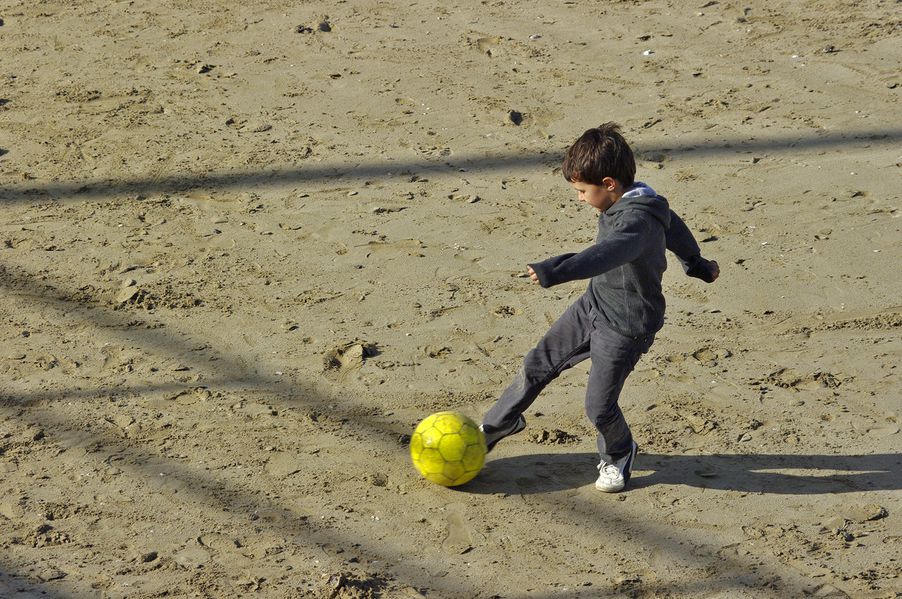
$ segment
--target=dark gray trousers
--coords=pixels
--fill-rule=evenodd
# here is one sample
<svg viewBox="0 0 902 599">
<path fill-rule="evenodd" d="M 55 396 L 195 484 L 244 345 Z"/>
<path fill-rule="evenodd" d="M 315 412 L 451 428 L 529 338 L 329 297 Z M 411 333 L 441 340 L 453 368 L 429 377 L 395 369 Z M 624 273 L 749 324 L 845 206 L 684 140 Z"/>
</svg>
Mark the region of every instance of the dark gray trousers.
<svg viewBox="0 0 902 599">
<path fill-rule="evenodd" d="M 617 402 L 627 376 L 631 373 L 641 356 L 648 351 L 654 340 L 654 334 L 637 338 L 630 338 L 611 329 L 593 307 L 587 295 L 583 295 L 553 324 L 536 346 L 525 357 L 521 368 L 514 380 L 490 409 L 483 419 L 484 424 L 495 427 L 502 427 L 511 423 L 531 405 L 545 387 L 565 370 L 591 357 L 585 403 L 586 414 L 598 431 L 597 444 L 601 459 L 610 463 L 624 456 L 631 450 L 632 435 Z"/>
</svg>

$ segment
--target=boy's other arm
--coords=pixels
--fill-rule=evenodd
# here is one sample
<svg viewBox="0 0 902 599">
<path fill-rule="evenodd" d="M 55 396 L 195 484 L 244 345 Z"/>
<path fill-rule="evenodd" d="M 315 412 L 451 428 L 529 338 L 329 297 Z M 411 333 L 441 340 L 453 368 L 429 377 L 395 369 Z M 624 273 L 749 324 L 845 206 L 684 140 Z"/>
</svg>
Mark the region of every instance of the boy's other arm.
<svg viewBox="0 0 902 599">
<path fill-rule="evenodd" d="M 531 278 L 543 287 L 548 287 L 570 281 L 594 277 L 633 260 L 642 254 L 655 237 L 651 234 L 651 227 L 655 227 L 639 217 L 620 224 L 614 233 L 581 252 L 560 255 L 541 262 L 527 265 L 533 272 L 528 271 Z"/>
<path fill-rule="evenodd" d="M 716 261 L 710 261 L 701 257 L 701 250 L 693 235 L 683 220 L 671 210 L 670 215 L 670 226 L 666 233 L 666 248 L 676 255 L 687 275 L 711 283 L 719 277 L 719 267 Z"/>
<path fill-rule="evenodd" d="M 686 262 L 693 258 L 702 254 L 700 248 L 693 235 L 685 223 L 672 209 L 670 212 L 670 225 L 666 232 L 666 248 L 675 254 L 685 268 Z"/>
</svg>

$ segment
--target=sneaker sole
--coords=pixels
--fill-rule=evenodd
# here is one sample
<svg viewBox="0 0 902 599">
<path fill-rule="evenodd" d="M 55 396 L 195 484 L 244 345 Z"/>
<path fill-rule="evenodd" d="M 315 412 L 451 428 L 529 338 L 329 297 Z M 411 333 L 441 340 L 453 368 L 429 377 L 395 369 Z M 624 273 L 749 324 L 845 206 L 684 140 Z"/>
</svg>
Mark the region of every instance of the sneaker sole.
<svg viewBox="0 0 902 599">
<path fill-rule="evenodd" d="M 615 485 L 611 486 L 605 485 L 601 485 L 596 481 L 595 488 L 600 491 L 612 493 L 613 492 L 617 492 L 621 490 L 625 487 L 625 482 L 619 485 L 620 486 Z"/>
<path fill-rule="evenodd" d="M 615 493 L 618 491 L 622 491 L 626 485 L 626 481 L 624 481 L 618 485 L 609 485 L 601 484 L 597 481 L 595 481 L 595 488 L 606 493 Z"/>
</svg>

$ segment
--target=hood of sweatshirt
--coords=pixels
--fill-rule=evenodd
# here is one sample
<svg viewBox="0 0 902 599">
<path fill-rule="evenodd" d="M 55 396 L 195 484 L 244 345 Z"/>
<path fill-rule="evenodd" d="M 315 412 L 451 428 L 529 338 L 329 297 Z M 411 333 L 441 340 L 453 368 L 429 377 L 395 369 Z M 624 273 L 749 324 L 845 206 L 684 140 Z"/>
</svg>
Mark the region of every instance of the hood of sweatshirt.
<svg viewBox="0 0 902 599">
<path fill-rule="evenodd" d="M 660 196 L 649 186 L 641 182 L 635 182 L 623 195 L 619 200 L 606 210 L 604 214 L 614 217 L 618 213 L 629 210 L 639 210 L 654 216 L 666 230 L 670 226 L 670 210 L 668 202 Z"/>
</svg>

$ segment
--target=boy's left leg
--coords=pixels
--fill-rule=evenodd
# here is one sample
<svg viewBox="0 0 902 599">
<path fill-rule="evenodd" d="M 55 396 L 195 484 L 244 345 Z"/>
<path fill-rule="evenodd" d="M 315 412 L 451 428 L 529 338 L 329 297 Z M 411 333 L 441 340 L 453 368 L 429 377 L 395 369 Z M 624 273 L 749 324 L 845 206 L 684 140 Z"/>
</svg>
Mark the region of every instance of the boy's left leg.
<svg viewBox="0 0 902 599">
<path fill-rule="evenodd" d="M 619 396 L 626 379 L 635 367 L 642 354 L 649 350 L 655 335 L 631 339 L 614 331 L 607 326 L 597 322 L 592 334 L 590 350 L 591 364 L 586 392 L 586 413 L 598 431 L 597 445 L 601 461 L 599 482 L 596 486 L 602 490 L 614 491 L 620 490 L 629 478 L 633 458 L 637 449 L 626 421 L 618 404 Z M 606 471 L 610 480 L 605 483 Z"/>
<path fill-rule="evenodd" d="M 593 322 L 596 317 L 588 296 L 584 294 L 571 305 L 549 329 L 538 343 L 524 358 L 522 365 L 514 379 L 484 416 L 482 425 L 489 451 L 500 439 L 525 429 L 525 420 L 521 414 L 534 402 L 545 387 L 565 370 L 588 358 Z"/>
<path fill-rule="evenodd" d="M 585 294 L 572 304 L 553 324 L 533 349 L 527 353 L 519 370 L 513 380 L 483 418 L 483 423 L 493 428 L 499 428 L 512 423 L 535 401 L 543 389 L 564 371 L 589 357 L 588 352 L 595 314 Z"/>
</svg>

